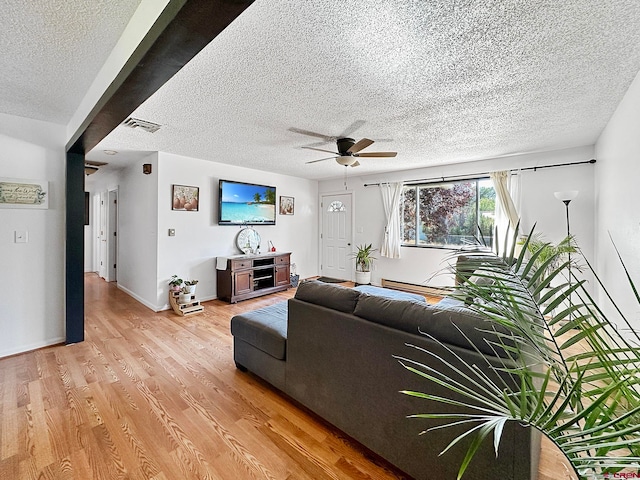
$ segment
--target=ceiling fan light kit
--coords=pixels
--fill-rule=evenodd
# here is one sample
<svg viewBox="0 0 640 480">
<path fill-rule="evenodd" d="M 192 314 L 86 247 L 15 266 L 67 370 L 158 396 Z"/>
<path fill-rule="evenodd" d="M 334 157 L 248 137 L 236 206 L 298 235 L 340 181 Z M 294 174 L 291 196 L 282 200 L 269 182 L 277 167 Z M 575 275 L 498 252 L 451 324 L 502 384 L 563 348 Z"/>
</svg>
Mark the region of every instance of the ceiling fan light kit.
<svg viewBox="0 0 640 480">
<path fill-rule="evenodd" d="M 104 166 L 109 164 L 106 162 L 93 161 L 89 160 L 85 160 L 85 163 L 84 172 L 86 176 L 96 173 L 99 169 L 99 167 Z"/>
</svg>

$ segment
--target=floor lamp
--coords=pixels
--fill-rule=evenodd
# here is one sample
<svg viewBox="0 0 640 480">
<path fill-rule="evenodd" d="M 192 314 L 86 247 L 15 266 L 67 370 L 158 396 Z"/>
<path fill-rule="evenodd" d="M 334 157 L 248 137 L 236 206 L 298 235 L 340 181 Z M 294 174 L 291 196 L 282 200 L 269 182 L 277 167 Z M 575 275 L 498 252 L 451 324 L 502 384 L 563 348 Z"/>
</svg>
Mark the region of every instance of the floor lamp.
<svg viewBox="0 0 640 480">
<path fill-rule="evenodd" d="M 570 190 L 568 191 L 563 191 L 555 192 L 554 196 L 565 204 L 566 212 L 566 219 L 568 246 L 571 247 L 570 230 L 569 203 L 577 197 L 579 191 L 575 190 Z M 571 270 L 571 253 L 569 249 L 568 256 L 568 280 L 569 288 L 571 288 L 572 281 Z M 568 298 L 569 302 L 569 308 L 573 307 L 572 306 L 571 293 Z M 572 317 L 572 313 L 570 310 L 569 317 L 570 321 Z"/>
</svg>

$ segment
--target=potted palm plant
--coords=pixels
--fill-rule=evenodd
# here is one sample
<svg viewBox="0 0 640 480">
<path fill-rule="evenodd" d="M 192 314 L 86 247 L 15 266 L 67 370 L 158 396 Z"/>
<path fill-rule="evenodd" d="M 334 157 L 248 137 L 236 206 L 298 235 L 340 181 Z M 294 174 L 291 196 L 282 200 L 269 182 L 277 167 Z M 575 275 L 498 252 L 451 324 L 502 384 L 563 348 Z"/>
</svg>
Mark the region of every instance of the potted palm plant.
<svg viewBox="0 0 640 480">
<path fill-rule="evenodd" d="M 355 277 L 355 284 L 364 285 L 370 284 L 371 280 L 371 268 L 375 259 L 372 253 L 376 251 L 372 246 L 372 244 L 364 244 L 356 246 L 357 250 L 353 256 L 355 259 L 356 266 Z"/>
<path fill-rule="evenodd" d="M 558 447 L 576 478 L 587 480 L 598 478 L 629 478 L 640 470 L 640 337 L 617 307 L 606 311 L 618 312 L 620 318 L 611 319 L 602 307 L 597 305 L 574 267 L 583 264 L 601 286 L 606 298 L 613 302 L 608 292 L 578 248 L 572 248 L 571 260 L 559 249 L 528 249 L 533 230 L 517 255 L 514 250 L 497 255 L 481 248 L 473 251 L 471 264 L 467 265 L 482 282 L 466 281 L 456 286 L 456 295 L 462 299 L 474 299 L 467 307 L 486 320 L 487 330 L 498 324 L 513 333 L 501 336 L 494 348 L 501 348 L 508 354 L 502 367 L 494 367 L 514 376 L 515 382 L 496 384 L 479 369 L 460 361 L 456 366 L 443 360 L 443 369 L 429 369 L 417 359 L 398 358 L 401 364 L 430 383 L 446 386 L 451 396 L 430 396 L 426 385 L 424 392 L 404 391 L 408 395 L 459 406 L 464 412 L 448 414 L 428 412 L 414 416 L 442 421 L 449 426 L 467 425 L 463 434 L 451 437 L 450 447 L 472 437 L 467 452 L 460 465 L 458 478 L 462 478 L 483 440 L 492 441 L 497 455 L 504 424 L 512 421 L 539 431 Z M 631 288 L 640 304 L 640 295 L 625 268 Z M 621 336 L 616 323 L 627 326 L 629 333 Z M 452 372 L 468 380 L 462 384 L 453 380 Z M 448 429 L 439 427 L 440 435 Z M 416 351 L 416 356 L 426 353 Z"/>
</svg>

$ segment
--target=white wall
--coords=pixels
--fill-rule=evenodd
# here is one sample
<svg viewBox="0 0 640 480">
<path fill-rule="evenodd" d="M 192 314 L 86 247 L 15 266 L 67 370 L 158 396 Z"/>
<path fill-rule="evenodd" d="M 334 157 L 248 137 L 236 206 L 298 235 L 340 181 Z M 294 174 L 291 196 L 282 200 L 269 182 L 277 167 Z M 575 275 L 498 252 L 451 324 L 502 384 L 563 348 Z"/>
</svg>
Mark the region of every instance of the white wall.
<svg viewBox="0 0 640 480">
<path fill-rule="evenodd" d="M 182 278 L 199 280 L 197 295 L 201 302 L 217 298 L 216 283 L 215 257 L 241 253 L 235 248 L 235 238 L 240 228 L 236 226 L 219 226 L 217 222 L 218 180 L 225 179 L 276 186 L 277 196 L 294 196 L 296 213 L 292 216 L 277 216 L 276 226 L 255 226 L 262 239 L 262 247 L 265 252 L 268 240 L 272 241 L 279 251 L 292 251 L 291 260 L 296 264 L 298 273 L 304 278 L 317 275 L 317 240 L 318 236 L 317 205 L 318 199 L 317 182 L 303 179 L 159 152 L 150 155 L 127 168 L 111 174 L 99 172 L 87 178 L 87 190 L 94 194 L 118 188 L 118 287 L 148 307 L 156 311 L 168 308 L 168 280 L 175 273 Z M 173 211 L 171 207 L 172 184 L 199 186 L 199 208 L 197 212 Z M 152 174 L 145 176 L 142 172 L 142 163 L 152 163 Z M 169 228 L 175 229 L 176 236 L 168 237 Z"/>
<path fill-rule="evenodd" d="M 158 251 L 157 302 L 158 308 L 166 308 L 168 301 L 168 280 L 174 273 L 185 279 L 199 279 L 197 294 L 201 300 L 216 298 L 216 280 L 215 257 L 241 253 L 235 246 L 235 238 L 241 228 L 237 226 L 221 226 L 217 224 L 218 179 L 232 180 L 276 186 L 276 196 L 295 196 L 295 214 L 291 216 L 277 215 L 275 226 L 254 226 L 262 238 L 262 250 L 266 251 L 267 241 L 271 240 L 279 251 L 292 251 L 291 261 L 295 263 L 301 278 L 317 275 L 318 224 L 317 215 L 318 189 L 315 181 L 180 156 L 160 152 L 158 163 Z M 175 211 L 171 209 L 172 184 L 195 186 L 199 188 L 199 212 Z M 168 231 L 172 227 L 176 232 L 175 237 L 168 237 Z"/>
<path fill-rule="evenodd" d="M 598 252 L 597 269 L 603 282 L 636 330 L 640 329 L 640 309 L 633 295 L 623 269 L 616 255 L 611 239 L 614 241 L 636 285 L 640 285 L 640 215 L 637 208 L 640 203 L 640 189 L 638 185 L 640 167 L 640 73 L 630 87 L 596 144 L 596 151 L 598 158 L 596 188 L 597 207 L 596 212 L 596 247 Z M 600 303 L 605 306 L 604 295 L 600 294 Z M 611 313 L 613 308 L 606 306 L 606 312 Z M 617 322 L 623 327 L 623 323 L 619 317 Z"/>
<path fill-rule="evenodd" d="M 571 204 L 571 230 L 589 258 L 593 258 L 594 165 L 583 165 L 543 169 L 522 172 L 521 191 L 521 213 L 523 230 L 527 232 L 537 222 L 536 231 L 543 234 L 548 241 L 557 242 L 566 236 L 566 220 L 564 204 L 555 199 L 553 192 L 563 190 L 580 190 L 580 195 Z M 346 187 L 354 192 L 355 218 L 353 244 L 372 243 L 378 250 L 382 240 L 385 221 L 379 188 L 374 186 L 364 187 L 365 183 L 391 182 L 474 174 L 506 169 L 511 169 L 590 160 L 595 155 L 591 146 L 543 153 L 522 155 L 463 164 L 459 164 L 361 177 L 349 177 Z M 449 276 L 431 277 L 445 267 L 444 260 L 452 251 L 443 249 L 408 247 L 401 247 L 401 259 L 378 258 L 372 274 L 372 283 L 379 284 L 382 278 L 420 284 L 439 285 L 452 285 L 453 279 Z M 343 179 L 320 181 L 319 194 L 344 190 Z"/>
<path fill-rule="evenodd" d="M 65 193 L 65 126 L 0 114 L 0 147 L 3 159 L 0 163 L 0 177 L 47 180 L 49 184 L 49 209 L 0 209 L 0 271 L 5 279 L 5 287 L 0 292 L 0 357 L 17 353 L 65 341 L 64 318 L 64 281 Z M 16 230 L 28 231 L 28 243 L 14 243 L 14 234 Z"/>
<path fill-rule="evenodd" d="M 157 292 L 156 286 L 158 258 L 158 219 L 159 215 L 158 192 L 158 153 L 153 154 L 133 164 L 119 172 L 118 201 L 118 243 L 117 278 L 118 288 L 122 289 L 153 310 L 157 310 Z M 144 163 L 152 163 L 152 174 L 146 175 L 141 171 Z"/>
</svg>

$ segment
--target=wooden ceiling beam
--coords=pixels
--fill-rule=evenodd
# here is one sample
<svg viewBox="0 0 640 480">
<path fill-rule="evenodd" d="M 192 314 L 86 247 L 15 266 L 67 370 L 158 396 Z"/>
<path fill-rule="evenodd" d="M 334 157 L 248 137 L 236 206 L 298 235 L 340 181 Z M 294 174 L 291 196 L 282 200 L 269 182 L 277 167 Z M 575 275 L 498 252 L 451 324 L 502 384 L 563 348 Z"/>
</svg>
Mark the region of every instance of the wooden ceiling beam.
<svg viewBox="0 0 640 480">
<path fill-rule="evenodd" d="M 252 4 L 254 0 L 171 0 L 118 75 L 103 95 L 87 118 L 67 145 L 67 151 L 84 154 L 93 148 L 133 112 L 139 106 L 151 96 Z"/>
</svg>

